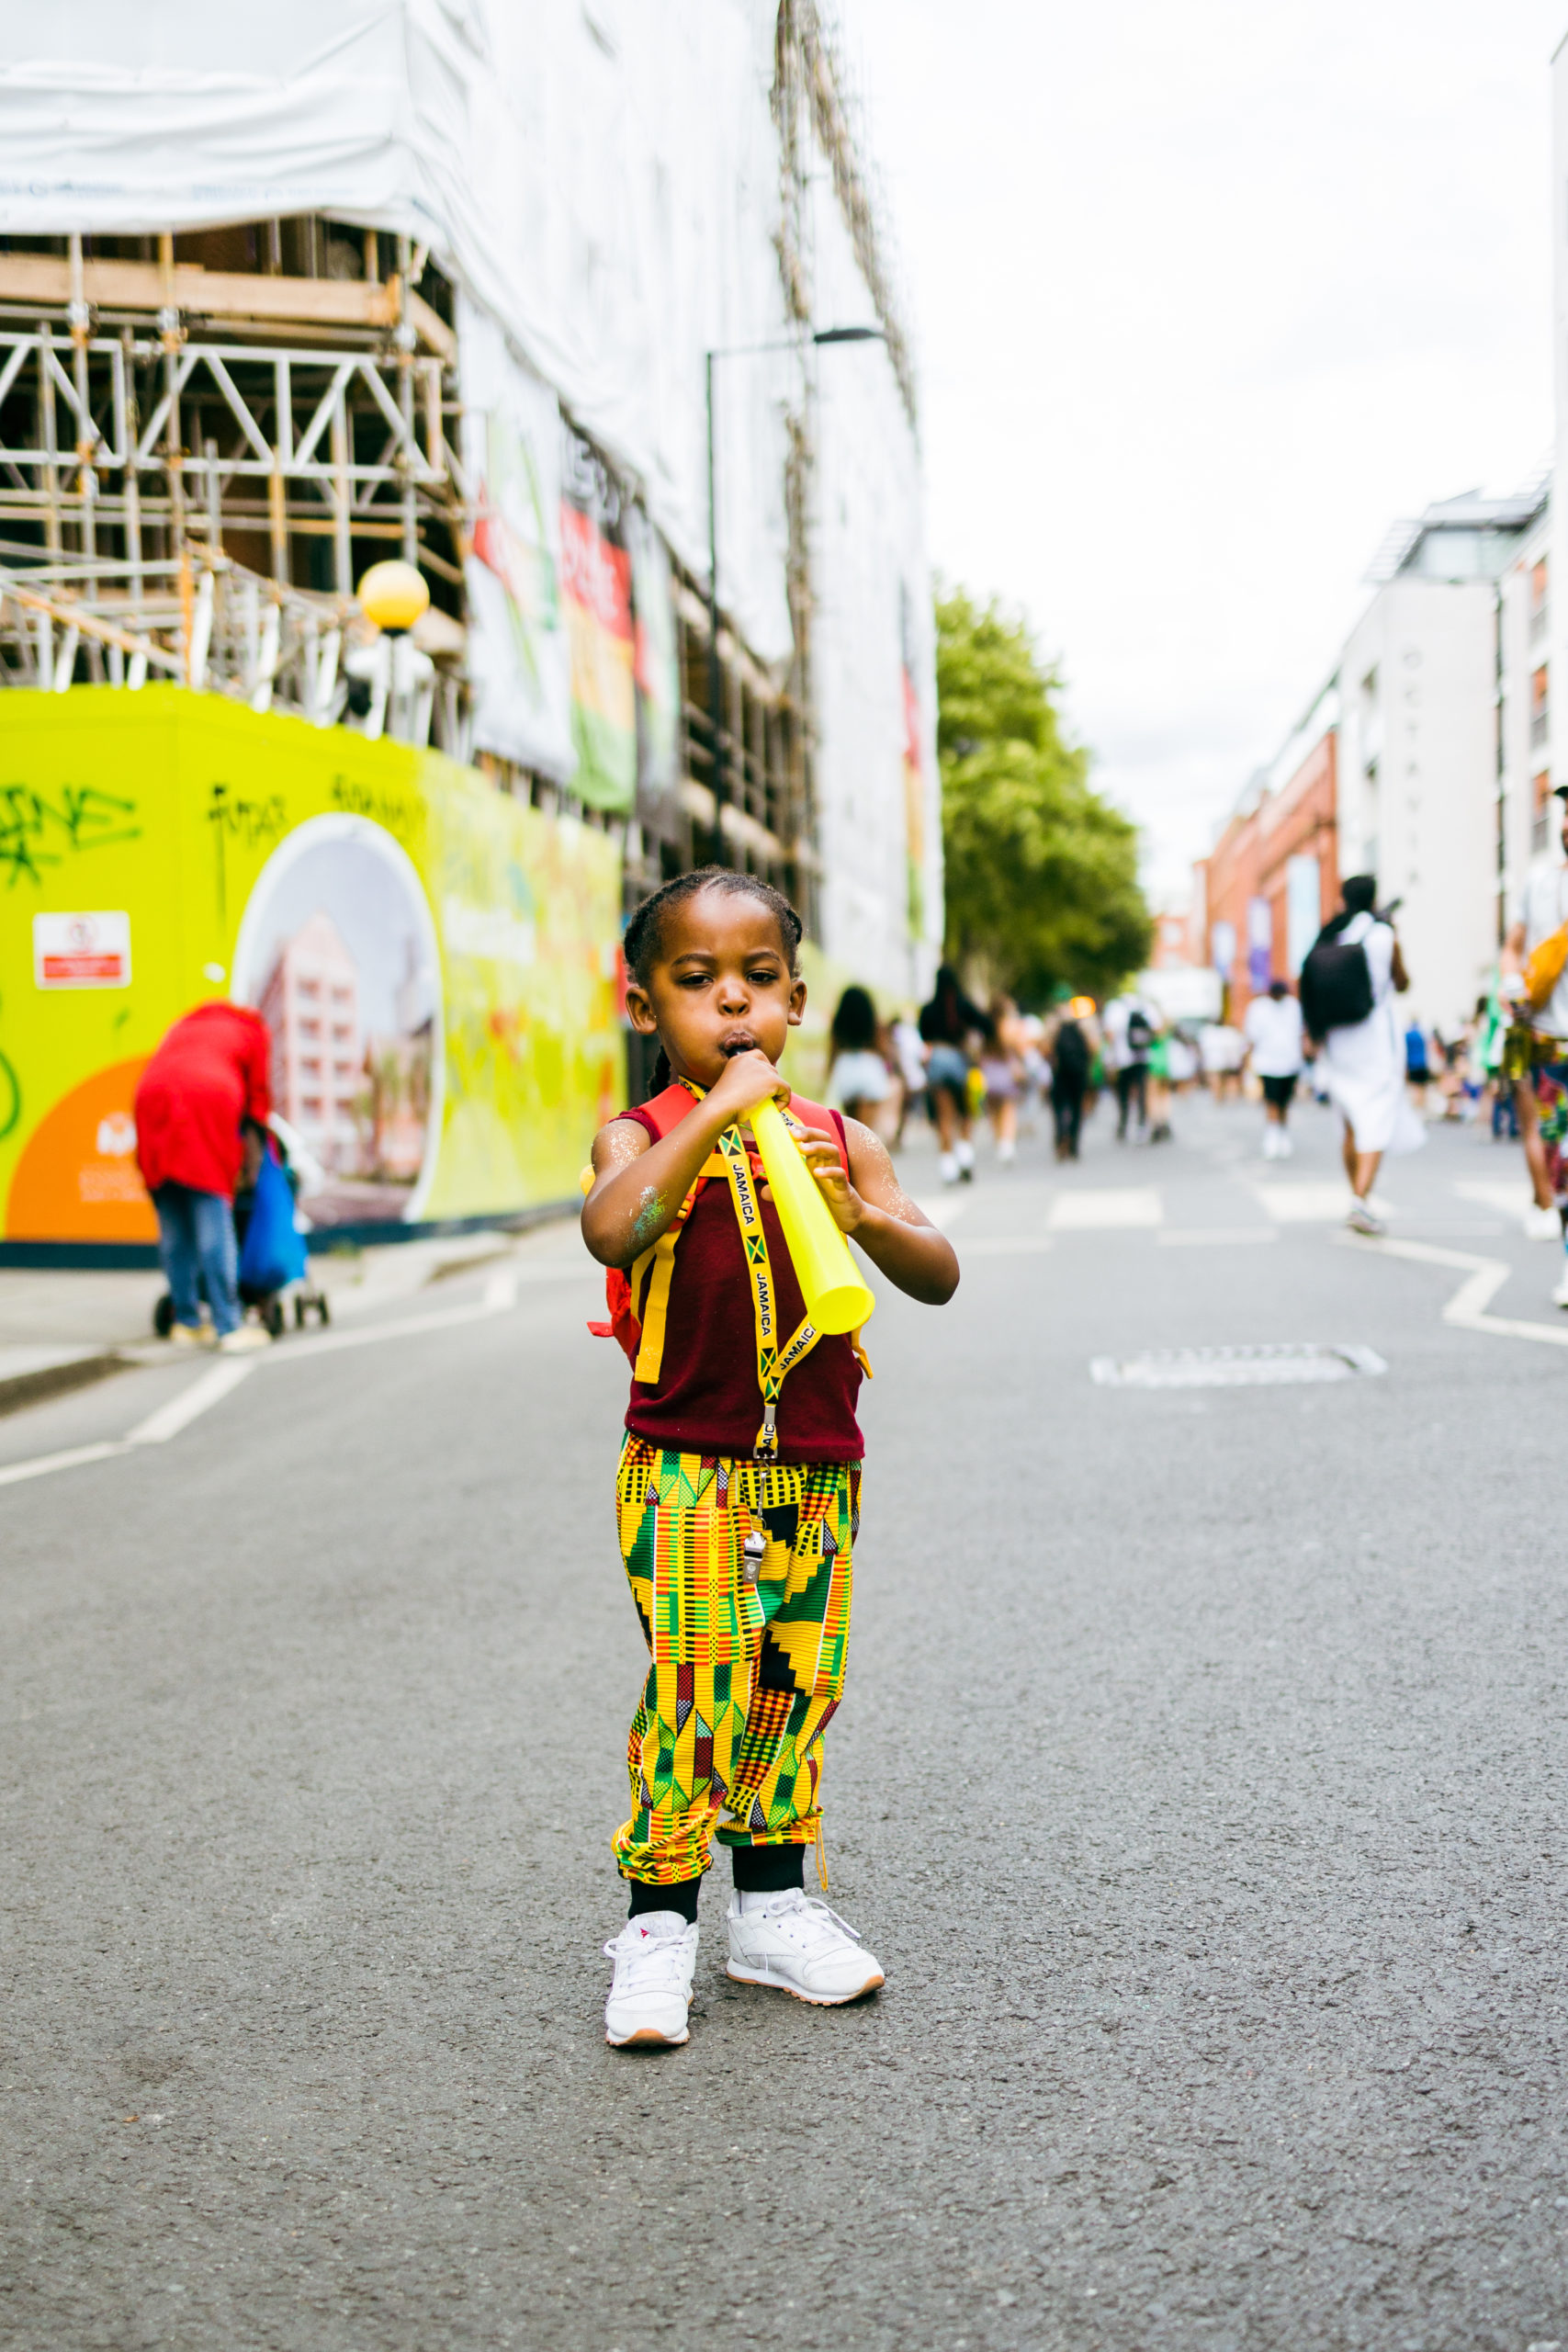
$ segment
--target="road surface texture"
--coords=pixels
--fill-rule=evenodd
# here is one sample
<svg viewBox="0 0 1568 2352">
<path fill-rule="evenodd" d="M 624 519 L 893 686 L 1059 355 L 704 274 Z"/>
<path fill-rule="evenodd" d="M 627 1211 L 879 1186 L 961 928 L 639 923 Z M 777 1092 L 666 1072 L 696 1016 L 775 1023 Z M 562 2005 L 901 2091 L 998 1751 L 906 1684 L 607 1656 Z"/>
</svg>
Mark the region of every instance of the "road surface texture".
<svg viewBox="0 0 1568 2352">
<path fill-rule="evenodd" d="M 1116 1148 L 1102 1109 L 1079 1167 L 1059 1172 L 1038 1139 L 953 1202 L 964 1284 L 942 1314 L 886 1295 L 867 1336 L 875 1365 L 849 1694 L 827 1745 L 831 1894 L 886 1963 L 884 1993 L 828 2013 L 723 1978 L 722 1879 L 707 1892 L 690 2045 L 654 2056 L 604 2047 L 601 1946 L 625 1912 L 606 1842 L 625 1806 L 622 1748 L 644 1655 L 613 1540 L 611 1482 L 626 1370 L 582 1326 L 596 1299 L 568 1228 L 361 1317 L 348 1349 L 295 1337 L 175 1434 L 0 1485 L 0 1703 L 4 1723 L 1 2342 L 57 2352 L 461 2352 L 462 2347 L 1147 2352 L 1518 2352 L 1568 2342 L 1564 1485 L 1568 1348 L 1442 1319 L 1473 1260 L 1506 1269 L 1489 1312 L 1555 1332 L 1556 1252 L 1518 1237 L 1519 1155 L 1452 1127 L 1386 1175 L 1396 1238 L 1447 1255 L 1407 1259 L 1348 1240 L 1337 1227 L 1333 1123 L 1307 1109 L 1294 1161 L 1263 1167 L 1255 1110 L 1181 1102 L 1172 1147 Z M 1387 1372 L 1320 1384 L 1145 1388 L 1094 1381 L 1090 1363 L 1151 1351 L 1294 1341 L 1371 1348 Z M 0 1421 L 0 1470 L 122 1440 L 209 1375 L 186 1361 L 136 1371 Z M 908 1163 L 923 1193 L 935 1166 L 922 1139 Z"/>
</svg>

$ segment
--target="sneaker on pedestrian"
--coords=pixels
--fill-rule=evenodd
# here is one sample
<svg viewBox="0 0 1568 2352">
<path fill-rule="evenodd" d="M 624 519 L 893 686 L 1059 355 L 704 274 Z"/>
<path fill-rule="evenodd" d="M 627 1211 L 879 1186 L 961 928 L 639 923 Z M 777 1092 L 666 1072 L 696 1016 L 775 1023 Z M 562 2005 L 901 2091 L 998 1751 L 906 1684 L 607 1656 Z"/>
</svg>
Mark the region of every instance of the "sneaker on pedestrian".
<svg viewBox="0 0 1568 2352">
<path fill-rule="evenodd" d="M 975 1159 L 973 1143 L 962 1138 L 955 1144 L 954 1152 L 960 1179 L 964 1182 L 973 1182 Z"/>
<path fill-rule="evenodd" d="M 1381 1237 L 1386 1232 L 1386 1225 L 1363 1201 L 1356 1200 L 1352 1204 L 1346 1220 L 1347 1226 L 1353 1231 L 1365 1236 Z"/>
<path fill-rule="evenodd" d="M 1521 1227 L 1526 1238 L 1534 1240 L 1547 1240 L 1561 1243 L 1563 1238 L 1562 1217 L 1555 1204 L 1543 1207 L 1532 1202 L 1524 1214 Z"/>
<path fill-rule="evenodd" d="M 1561 1308 L 1568 1309 L 1568 1264 L 1565 1264 L 1563 1272 L 1551 1295 L 1551 1302 Z"/>
<path fill-rule="evenodd" d="M 204 1325 L 191 1326 L 175 1322 L 172 1327 L 168 1335 L 171 1344 L 178 1350 L 210 1345 L 213 1334 L 210 1326 Z"/>
<path fill-rule="evenodd" d="M 617 1937 L 604 1945 L 604 1953 L 615 1962 L 615 1973 L 604 2012 L 606 2041 L 613 2046 L 677 2046 L 689 2040 L 688 2014 L 698 1940 L 698 1925 L 674 1911 L 650 1911 L 632 1916 Z"/>
<path fill-rule="evenodd" d="M 1261 1147 L 1261 1158 L 1266 1160 L 1273 1160 L 1278 1155 L 1278 1130 L 1272 1125 L 1266 1126 L 1263 1134 Z"/>
<path fill-rule="evenodd" d="M 1277 1137 L 1275 1157 L 1279 1159 L 1288 1159 L 1293 1155 L 1293 1142 L 1288 1131 L 1282 1128 L 1276 1131 Z"/>
<path fill-rule="evenodd" d="M 955 1154 L 949 1152 L 940 1154 L 939 1166 L 941 1180 L 945 1186 L 955 1183 L 959 1177 L 959 1164 Z"/>
<path fill-rule="evenodd" d="M 271 1335 L 262 1325 L 245 1323 L 224 1334 L 217 1342 L 219 1351 L 227 1354 L 241 1354 L 269 1347 L 272 1343 Z"/>
<path fill-rule="evenodd" d="M 834 2007 L 855 2000 L 882 1985 L 885 1975 L 877 1960 L 861 1945 L 860 1936 L 821 1901 L 793 1887 L 781 1892 L 734 1895 L 727 1918 L 729 1945 L 728 1975 L 736 1981 L 783 1989 L 807 2003 Z"/>
</svg>

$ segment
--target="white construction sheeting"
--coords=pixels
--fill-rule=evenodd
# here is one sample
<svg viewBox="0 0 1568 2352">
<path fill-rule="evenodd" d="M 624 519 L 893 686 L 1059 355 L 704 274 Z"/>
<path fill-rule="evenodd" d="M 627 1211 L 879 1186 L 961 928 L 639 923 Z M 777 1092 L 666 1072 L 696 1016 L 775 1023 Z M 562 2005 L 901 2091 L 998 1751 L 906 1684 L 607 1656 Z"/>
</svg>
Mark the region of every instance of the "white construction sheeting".
<svg viewBox="0 0 1568 2352">
<path fill-rule="evenodd" d="M 786 335 L 776 250 L 780 161 L 769 108 L 774 9 L 741 0 L 592 0 L 592 7 L 535 0 L 275 0 L 261 13 L 196 0 L 53 0 L 0 14 L 0 232 L 33 235 L 150 232 L 313 212 L 411 235 L 500 323 L 515 349 L 634 484 L 675 552 L 700 576 L 706 572 L 707 517 L 703 353 Z M 788 353 L 720 363 L 720 565 L 726 604 L 764 661 L 789 653 L 781 394 L 797 388 L 798 362 Z"/>
</svg>

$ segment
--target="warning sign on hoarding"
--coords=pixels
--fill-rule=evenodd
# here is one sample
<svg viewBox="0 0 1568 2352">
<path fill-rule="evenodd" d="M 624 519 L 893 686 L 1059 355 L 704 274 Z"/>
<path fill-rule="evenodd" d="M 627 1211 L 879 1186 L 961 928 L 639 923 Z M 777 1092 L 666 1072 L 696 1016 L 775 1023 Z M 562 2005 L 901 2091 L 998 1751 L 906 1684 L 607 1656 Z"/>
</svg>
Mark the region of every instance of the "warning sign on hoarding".
<svg viewBox="0 0 1568 2352">
<path fill-rule="evenodd" d="M 130 915 L 123 911 L 39 913 L 33 917 L 34 977 L 39 989 L 128 988 L 131 978 Z"/>
</svg>

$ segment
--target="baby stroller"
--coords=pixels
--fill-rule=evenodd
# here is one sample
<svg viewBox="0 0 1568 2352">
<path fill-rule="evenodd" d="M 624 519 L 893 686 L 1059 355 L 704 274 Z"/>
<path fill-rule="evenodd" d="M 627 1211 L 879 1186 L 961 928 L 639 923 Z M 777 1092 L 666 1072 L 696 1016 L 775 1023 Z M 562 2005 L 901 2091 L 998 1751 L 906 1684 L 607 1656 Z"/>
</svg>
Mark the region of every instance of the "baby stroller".
<svg viewBox="0 0 1568 2352">
<path fill-rule="evenodd" d="M 247 1126 L 243 1177 L 234 1194 L 233 1218 L 240 1272 L 237 1287 L 241 1307 L 256 1311 L 258 1318 L 275 1340 L 282 1336 L 287 1321 L 286 1297 L 292 1295 L 296 1329 L 303 1329 L 309 1314 L 314 1313 L 322 1327 L 330 1322 L 330 1304 L 325 1295 L 310 1282 L 308 1259 L 300 1274 L 276 1287 L 246 1279 L 246 1239 L 256 1207 L 258 1186 L 265 1182 L 261 1163 L 267 1148 L 260 1130 Z M 292 1199 L 298 1198 L 299 1183 L 293 1161 L 300 1153 L 299 1140 L 287 1122 L 276 1115 L 269 1121 L 273 1164 L 281 1173 Z M 160 1338 L 167 1338 L 173 1328 L 175 1314 L 173 1298 L 165 1291 L 153 1307 L 153 1328 Z"/>
</svg>

